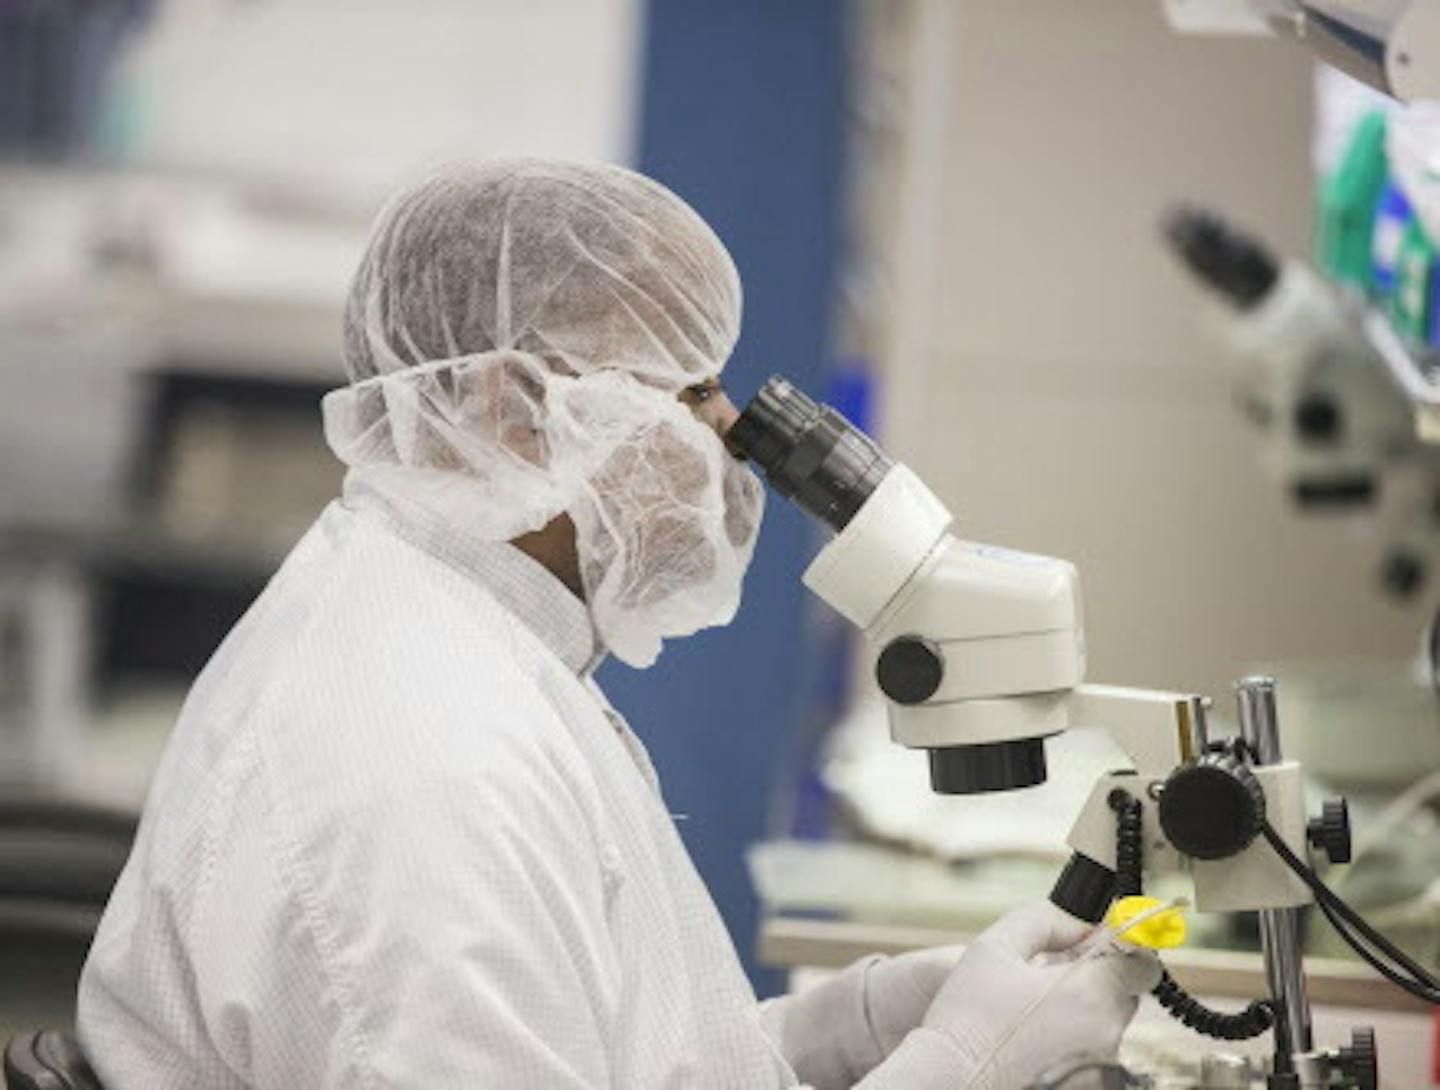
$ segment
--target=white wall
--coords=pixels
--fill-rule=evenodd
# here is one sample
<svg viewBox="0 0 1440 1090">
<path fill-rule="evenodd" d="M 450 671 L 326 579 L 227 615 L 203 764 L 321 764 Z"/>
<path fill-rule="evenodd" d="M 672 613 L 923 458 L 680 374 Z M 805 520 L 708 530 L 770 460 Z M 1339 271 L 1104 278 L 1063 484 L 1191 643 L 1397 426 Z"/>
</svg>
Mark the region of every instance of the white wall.
<svg viewBox="0 0 1440 1090">
<path fill-rule="evenodd" d="M 957 513 L 963 535 L 1073 559 L 1082 571 L 1092 679 L 1226 693 L 1230 681 L 1258 663 L 1280 659 L 1402 655 L 1410 652 L 1425 617 L 1390 606 L 1371 588 L 1379 544 L 1365 525 L 1300 517 L 1260 471 L 1254 438 L 1232 407 L 1224 369 L 1199 329 L 1197 292 L 1157 241 L 1157 215 L 1173 201 L 1190 197 L 1228 212 L 1289 253 L 1305 253 L 1310 194 L 1311 66 L 1298 50 L 1276 41 L 1175 36 L 1164 26 L 1159 5 L 1131 0 L 968 0 L 958 8 L 944 107 L 944 178 L 929 216 L 934 235 L 922 331 L 908 330 L 906 361 L 889 375 L 886 442 L 932 482 Z"/>
</svg>

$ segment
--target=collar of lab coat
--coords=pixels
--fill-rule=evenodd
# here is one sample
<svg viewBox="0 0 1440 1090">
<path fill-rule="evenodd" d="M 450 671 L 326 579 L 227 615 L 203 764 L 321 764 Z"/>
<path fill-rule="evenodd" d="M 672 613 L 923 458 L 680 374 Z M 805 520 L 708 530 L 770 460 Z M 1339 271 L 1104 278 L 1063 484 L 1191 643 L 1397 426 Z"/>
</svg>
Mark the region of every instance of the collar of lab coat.
<svg viewBox="0 0 1440 1090">
<path fill-rule="evenodd" d="M 423 505 L 408 503 L 367 486 L 352 473 L 346 479 L 343 502 L 348 509 L 380 517 L 398 536 L 486 587 L 499 603 L 522 623 L 572 672 L 586 678 L 603 661 L 605 653 L 586 605 L 543 565 L 508 543 L 479 541 Z"/>
</svg>

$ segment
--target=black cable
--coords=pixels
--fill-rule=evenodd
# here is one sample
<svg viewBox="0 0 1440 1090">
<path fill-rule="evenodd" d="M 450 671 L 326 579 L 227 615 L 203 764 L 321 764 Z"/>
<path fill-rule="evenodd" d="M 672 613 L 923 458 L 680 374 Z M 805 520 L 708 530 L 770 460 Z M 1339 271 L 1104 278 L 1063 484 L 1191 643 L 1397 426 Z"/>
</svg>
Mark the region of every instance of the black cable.
<svg viewBox="0 0 1440 1090">
<path fill-rule="evenodd" d="M 1315 872 L 1294 853 L 1267 821 L 1262 827 L 1262 833 L 1282 860 L 1309 887 L 1319 903 L 1327 906 L 1356 929 L 1369 941 L 1411 973 L 1428 987 L 1440 990 L 1440 980 L 1431 975 L 1429 970 L 1421 965 L 1380 933 L 1335 893 L 1327 885 Z"/>
<path fill-rule="evenodd" d="M 1107 800 L 1117 816 L 1116 858 L 1116 878 L 1114 894 L 1116 899 L 1142 894 L 1143 852 L 1143 813 L 1142 804 L 1124 791 L 1117 791 Z"/>
<path fill-rule="evenodd" d="M 1419 999 L 1432 1004 L 1440 1004 L 1440 993 L 1433 992 L 1395 970 L 1363 945 L 1363 941 L 1349 930 L 1349 925 L 1328 906 L 1322 902 L 1317 902 L 1317 906 L 1336 931 L 1359 956 L 1386 980 Z"/>
<path fill-rule="evenodd" d="M 1386 980 L 1410 994 L 1422 1000 L 1433 1004 L 1440 1000 L 1440 993 L 1436 993 L 1402 973 L 1367 947 L 1362 937 L 1358 936 L 1350 929 L 1350 925 L 1327 904 L 1321 900 L 1316 906 L 1351 949 Z"/>
<path fill-rule="evenodd" d="M 1254 1000 L 1240 1011 L 1231 1013 L 1214 1010 L 1192 996 L 1162 966 L 1162 978 L 1151 993 L 1157 1001 L 1172 1017 L 1197 1033 L 1220 1040 L 1247 1040 L 1261 1035 L 1273 1026 L 1273 1010 L 1266 1000 Z"/>
<path fill-rule="evenodd" d="M 1341 898 L 1305 863 L 1294 853 L 1267 821 L 1262 827 L 1262 833 L 1280 858 L 1311 890 L 1322 912 L 1343 940 L 1368 964 L 1388 980 L 1416 997 L 1440 1006 L 1440 980 L 1372 926 Z M 1367 942 L 1392 962 L 1396 963 L 1408 973 L 1408 977 L 1398 971 L 1392 963 L 1388 965 L 1366 946 Z"/>
<path fill-rule="evenodd" d="M 1327 889 L 1327 893 L 1334 901 L 1322 897 L 1316 900 L 1332 926 L 1337 918 L 1343 923 L 1338 932 L 1363 956 L 1365 952 L 1356 945 L 1360 939 L 1368 942 L 1410 974 L 1410 978 L 1420 987 L 1440 996 L 1440 982 L 1429 971 L 1380 933 L 1346 904 Z M 1351 929 L 1359 932 L 1359 939 Z"/>
<path fill-rule="evenodd" d="M 1273 1009 L 1266 1001 L 1255 1001 L 1239 1012 L 1229 1013 L 1214 1010 L 1189 994 L 1162 965 L 1161 979 L 1151 993 L 1166 1012 L 1187 1027 L 1205 1036 L 1223 1040 L 1247 1040 L 1266 1032 L 1273 1025 Z M 1123 790 L 1116 790 L 1107 801 L 1117 816 L 1115 897 L 1137 896 L 1142 893 L 1143 855 L 1143 804 Z"/>
</svg>

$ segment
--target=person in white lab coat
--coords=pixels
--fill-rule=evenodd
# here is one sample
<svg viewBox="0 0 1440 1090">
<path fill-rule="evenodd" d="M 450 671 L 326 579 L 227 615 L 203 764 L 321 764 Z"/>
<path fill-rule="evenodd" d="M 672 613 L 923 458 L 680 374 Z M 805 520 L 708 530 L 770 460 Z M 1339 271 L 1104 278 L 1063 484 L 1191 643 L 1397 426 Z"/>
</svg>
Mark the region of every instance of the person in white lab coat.
<svg viewBox="0 0 1440 1090">
<path fill-rule="evenodd" d="M 351 291 L 344 338 L 349 384 L 324 399 L 326 439 L 349 468 L 342 498 L 326 509 L 194 684 L 153 785 L 134 850 L 107 908 L 80 982 L 79 1029 L 85 1050 L 109 1090 L 215 1087 L 717 1087 L 1018 1088 L 1068 1052 L 1111 1052 L 1156 970 L 1152 959 L 1118 954 L 1070 964 L 1030 957 L 1075 945 L 1087 929 L 1044 904 L 1014 912 L 967 949 L 863 961 L 807 993 L 759 1005 L 667 812 L 645 750 L 590 677 L 603 654 L 648 666 L 664 640 L 731 619 L 759 523 L 762 487 L 721 441 L 736 413 L 716 381 L 740 329 L 740 280 L 725 248 L 693 210 L 657 183 L 617 167 L 523 160 L 448 167 L 383 210 Z"/>
</svg>

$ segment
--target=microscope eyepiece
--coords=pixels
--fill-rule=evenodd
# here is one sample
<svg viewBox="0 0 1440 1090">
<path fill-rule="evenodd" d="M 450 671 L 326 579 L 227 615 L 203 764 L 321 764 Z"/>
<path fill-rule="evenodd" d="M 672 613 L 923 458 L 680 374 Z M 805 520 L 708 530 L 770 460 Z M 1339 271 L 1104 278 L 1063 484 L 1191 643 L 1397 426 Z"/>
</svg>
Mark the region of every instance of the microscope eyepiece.
<svg viewBox="0 0 1440 1090">
<path fill-rule="evenodd" d="M 992 578 L 970 567 L 982 554 L 958 545 L 949 535 L 950 514 L 922 483 L 896 465 L 861 431 L 832 408 L 811 399 L 781 376 L 771 377 L 744 408 L 724 439 L 733 453 L 754 463 L 774 490 L 839 534 L 849 526 L 848 538 L 829 543 L 829 559 L 807 570 L 807 585 L 873 639 L 881 634 L 874 626 L 885 605 L 913 585 L 917 595 L 939 594 L 931 600 L 941 614 L 952 602 L 953 583 L 925 563 L 933 555 L 946 571 L 967 571 L 966 580 Z M 929 625 L 946 631 L 946 623 L 927 613 L 918 632 L 901 630 L 879 653 L 875 677 L 888 702 L 893 733 L 902 744 L 928 750 L 932 788 L 939 793 L 959 795 L 1014 790 L 1044 783 L 1047 773 L 1044 738 L 1065 725 L 1045 710 L 1036 714 L 1036 736 L 989 738 L 983 726 L 945 718 L 963 702 L 943 691 L 946 666 L 941 637 L 930 639 Z M 1004 550 L 989 550 L 982 563 L 1015 569 L 979 595 L 1005 607 L 1024 598 L 1028 610 L 1037 593 L 1061 629 L 1074 624 L 1073 571 L 1042 558 L 1003 559 Z M 1078 680 L 1078 664 L 1046 659 L 1033 689 L 1022 683 L 1016 696 L 1069 688 Z M 933 712 L 923 740 L 896 725 Z M 850 524 L 872 497 L 878 505 L 862 523 Z M 1003 627 L 984 636 L 1001 640 L 1014 633 Z"/>
<path fill-rule="evenodd" d="M 1191 272 L 1241 311 L 1251 309 L 1267 296 L 1279 278 L 1279 265 L 1260 242 L 1228 224 L 1218 215 L 1198 208 L 1182 207 L 1171 211 L 1164 219 L 1163 231 L 1174 250 Z"/>
<path fill-rule="evenodd" d="M 837 533 L 843 530 L 892 467 L 892 462 L 868 437 L 831 407 L 815 402 L 781 376 L 771 377 L 744 409 L 726 436 L 727 445 L 737 454 L 755 463 L 774 489 Z"/>
</svg>

